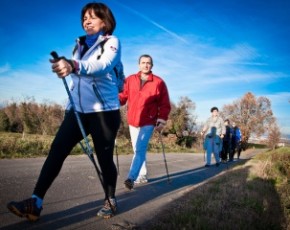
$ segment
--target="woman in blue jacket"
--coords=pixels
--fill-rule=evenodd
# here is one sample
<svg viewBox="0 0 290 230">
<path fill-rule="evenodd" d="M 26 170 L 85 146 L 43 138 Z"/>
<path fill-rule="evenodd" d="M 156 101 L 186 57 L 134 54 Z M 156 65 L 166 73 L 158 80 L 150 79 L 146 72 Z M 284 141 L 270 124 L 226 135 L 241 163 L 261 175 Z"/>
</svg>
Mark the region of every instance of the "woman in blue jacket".
<svg viewBox="0 0 290 230">
<path fill-rule="evenodd" d="M 50 60 L 52 64 L 52 71 L 56 73 L 60 79 L 70 75 L 72 79 L 70 90 L 77 111 L 81 119 L 86 134 L 92 137 L 97 158 L 102 172 L 103 182 L 105 193 L 105 203 L 103 208 L 96 214 L 105 218 L 109 218 L 114 215 L 117 209 L 117 204 L 115 196 L 115 192 L 117 179 L 117 171 L 113 159 L 114 143 L 120 123 L 120 118 L 117 79 L 115 68 L 122 68 L 121 61 L 121 49 L 119 40 L 112 35 L 116 25 L 115 19 L 110 9 L 105 5 L 101 3 L 89 3 L 83 7 L 81 14 L 82 26 L 87 35 L 78 38 L 72 59 L 69 60 L 63 57 L 58 60 Z M 42 207 L 43 199 L 47 191 L 61 170 L 64 161 L 76 144 L 83 139 L 82 135 L 70 103 L 68 103 L 66 114 L 53 142 L 50 151 L 42 169 L 31 198 L 19 202 L 11 201 L 7 206 L 10 211 L 20 217 L 25 217 L 31 221 L 35 221 L 39 218 Z"/>
</svg>

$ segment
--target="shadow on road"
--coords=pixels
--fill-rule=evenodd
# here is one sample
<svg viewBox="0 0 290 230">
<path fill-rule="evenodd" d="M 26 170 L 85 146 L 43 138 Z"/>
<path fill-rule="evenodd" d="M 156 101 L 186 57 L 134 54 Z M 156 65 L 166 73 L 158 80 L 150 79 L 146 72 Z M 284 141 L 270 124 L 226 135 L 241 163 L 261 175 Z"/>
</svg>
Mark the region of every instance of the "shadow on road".
<svg viewBox="0 0 290 230">
<path fill-rule="evenodd" d="M 139 206 L 150 204 L 150 202 L 156 202 L 164 196 L 172 193 L 174 197 L 178 192 L 182 192 L 183 189 L 189 186 L 195 185 L 215 176 L 228 169 L 228 165 L 221 165 L 218 167 L 214 166 L 207 168 L 202 167 L 170 174 L 171 183 L 168 183 L 167 176 L 160 177 L 151 179 L 147 184 L 141 185 L 136 185 L 132 191 L 127 191 L 124 189 L 117 189 L 117 197 L 119 206 L 117 215 L 109 220 L 97 219 L 96 215 L 97 211 L 103 204 L 103 200 L 99 200 L 95 202 L 90 202 L 78 205 L 68 209 L 50 214 L 43 214 L 38 222 L 32 223 L 28 222 L 25 218 L 14 224 L 1 228 L 2 230 L 35 229 L 43 229 L 41 230 L 50 229 L 87 229 L 95 225 L 98 230 L 98 225 L 102 225 L 103 221 L 106 221 L 106 224 L 114 223 L 114 221 L 124 218 L 128 219 L 128 214 L 126 217 L 126 213 L 130 212 L 134 213 L 134 209 L 141 207 Z M 150 212 L 150 208 L 146 208 L 146 212 Z M 239 160 L 241 162 L 245 163 L 246 160 Z M 131 218 L 134 214 L 130 214 Z M 235 162 L 229 164 L 235 164 Z M 131 221 L 135 221 L 132 218 Z M 46 204 L 47 206 L 51 204 Z"/>
</svg>

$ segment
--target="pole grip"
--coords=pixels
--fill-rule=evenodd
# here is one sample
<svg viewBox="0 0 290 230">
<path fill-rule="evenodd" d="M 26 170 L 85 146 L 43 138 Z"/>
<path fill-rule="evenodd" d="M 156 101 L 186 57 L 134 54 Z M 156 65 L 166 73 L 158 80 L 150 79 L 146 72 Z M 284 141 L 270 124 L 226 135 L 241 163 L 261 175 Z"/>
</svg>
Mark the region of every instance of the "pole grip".
<svg viewBox="0 0 290 230">
<path fill-rule="evenodd" d="M 58 60 L 59 58 L 58 54 L 56 53 L 58 52 L 53 51 L 50 53 L 53 58 L 53 59 Z"/>
</svg>

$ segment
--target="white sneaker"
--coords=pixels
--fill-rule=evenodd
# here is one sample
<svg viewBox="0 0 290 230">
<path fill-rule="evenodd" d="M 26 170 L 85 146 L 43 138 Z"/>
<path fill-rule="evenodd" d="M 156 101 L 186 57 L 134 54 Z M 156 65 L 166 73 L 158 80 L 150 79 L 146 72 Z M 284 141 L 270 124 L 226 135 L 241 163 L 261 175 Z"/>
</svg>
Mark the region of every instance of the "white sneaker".
<svg viewBox="0 0 290 230">
<path fill-rule="evenodd" d="M 148 183 L 148 178 L 147 180 L 146 176 L 139 176 L 136 180 L 135 182 L 134 180 L 134 183 L 139 184 L 143 184 Z"/>
</svg>

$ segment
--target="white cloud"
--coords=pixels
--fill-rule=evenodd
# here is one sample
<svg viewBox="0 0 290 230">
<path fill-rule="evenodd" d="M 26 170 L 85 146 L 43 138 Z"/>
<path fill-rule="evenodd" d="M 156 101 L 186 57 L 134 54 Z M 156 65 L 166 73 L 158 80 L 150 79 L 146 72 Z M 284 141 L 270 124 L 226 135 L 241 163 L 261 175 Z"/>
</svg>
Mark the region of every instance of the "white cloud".
<svg viewBox="0 0 290 230">
<path fill-rule="evenodd" d="M 285 133 L 290 135 L 290 115 L 289 117 L 290 111 L 290 92 L 279 92 L 275 94 L 268 94 L 264 96 L 270 99 L 272 108 L 274 115 L 277 119 L 279 126 L 281 129 L 282 133 Z"/>
<path fill-rule="evenodd" d="M 44 71 L 41 67 L 39 72 L 36 69 L 30 71 L 26 70 L 14 70 L 4 74 L 0 75 L 0 97 L 2 101 L 5 100 L 10 101 L 11 99 L 16 100 L 21 100 L 26 97 L 34 97 L 37 102 L 42 102 L 43 100 L 47 100 L 55 102 L 62 104 L 66 97 L 65 90 L 62 84 L 62 81 L 55 76 L 51 71 Z"/>
<path fill-rule="evenodd" d="M 192 44 L 186 44 L 181 40 L 167 33 L 155 37 L 151 37 L 146 44 L 143 43 L 144 39 L 140 40 L 140 37 L 134 37 L 125 40 L 122 44 L 122 62 L 123 60 L 126 75 L 132 74 L 138 72 L 138 59 L 140 55 L 146 53 L 152 55 L 154 62 L 153 72 L 161 77 L 166 81 L 172 101 L 177 102 L 181 96 L 186 96 L 196 103 L 196 113 L 199 121 L 204 121 L 210 114 L 209 109 L 213 106 L 218 106 L 219 108 L 240 98 L 246 93 L 250 91 L 257 95 L 261 92 L 272 92 L 266 89 L 266 86 L 273 82 L 281 80 L 290 79 L 288 75 L 282 72 L 273 72 L 264 67 L 268 65 L 260 59 L 260 56 L 256 50 L 250 46 L 244 43 L 236 44 L 231 47 L 217 47 L 200 41 L 193 36 L 184 38 Z M 67 98 L 65 90 L 61 82 L 51 71 L 46 57 L 24 70 L 12 70 L 8 64 L 0 68 L 0 99 L 15 97 L 20 98 L 24 96 L 34 96 L 36 100 L 40 101 L 44 99 L 49 99 L 62 104 Z M 289 115 L 290 111 L 285 109 L 289 104 L 282 104 L 281 101 L 289 99 L 289 93 L 281 93 L 262 95 L 270 98 L 272 102 L 273 110 L 284 130 L 290 133 Z M 62 53 L 69 53 L 70 48 L 65 48 Z"/>
<path fill-rule="evenodd" d="M 259 61 L 259 56 L 255 50 L 248 45 L 242 44 L 238 44 L 230 48 L 213 47 L 211 44 L 199 43 L 196 39 L 194 44 L 188 46 L 171 38 L 167 38 L 161 37 L 151 38 L 146 45 L 138 43 L 139 38 L 133 38 L 125 43 L 123 50 L 123 61 L 125 66 L 126 74 L 130 74 L 138 71 L 137 60 L 140 54 L 147 53 L 153 56 L 154 62 L 153 72 L 158 75 L 162 76 L 167 82 L 169 86 L 172 85 L 175 90 L 182 92 L 189 90 L 195 90 L 199 92 L 205 92 L 214 88 L 240 86 L 241 84 L 250 85 L 257 83 L 263 84 L 267 82 L 274 81 L 279 78 L 287 76 L 284 74 L 266 71 L 262 68 L 265 64 Z"/>
<path fill-rule="evenodd" d="M 231 47 L 215 47 L 210 44 L 204 43 L 199 41 L 193 37 L 193 39 L 186 38 L 186 40 L 193 40 L 192 44 L 186 45 L 180 41 L 165 34 L 163 36 L 151 37 L 148 41 L 146 45 L 140 43 L 138 38 L 132 38 L 123 45 L 123 61 L 125 66 L 126 72 L 131 74 L 138 71 L 137 61 L 140 54 L 147 53 L 153 56 L 154 63 L 153 72 L 161 77 L 166 81 L 172 101 L 177 102 L 181 96 L 188 96 L 192 101 L 196 103 L 196 113 L 199 121 L 204 121 L 210 114 L 209 109 L 213 106 L 217 106 L 221 108 L 226 104 L 230 103 L 244 96 L 247 92 L 251 92 L 256 95 L 260 96 L 260 92 L 267 92 L 267 86 L 280 80 L 290 79 L 288 75 L 282 72 L 275 72 L 268 69 L 268 65 L 254 48 L 244 43 L 236 44 Z M 279 107 L 275 102 L 281 100 L 282 95 L 277 94 L 271 96 L 271 100 L 276 99 L 272 102 L 274 114 L 280 122 L 284 126 L 283 130 L 290 131 L 290 124 L 286 124 L 285 113 L 281 110 L 285 105 Z M 281 122 L 282 114 L 285 122 Z"/>
<path fill-rule="evenodd" d="M 172 31 L 166 28 L 160 24 L 152 20 L 151 19 L 140 12 L 136 10 L 131 7 L 126 6 L 128 5 L 121 4 L 119 1 L 118 3 L 119 5 L 126 9 L 130 12 L 136 15 L 158 28 L 165 32 L 176 39 L 177 39 L 182 42 L 188 44 L 188 42 L 183 37 Z"/>
<path fill-rule="evenodd" d="M 2 66 L 0 66 L 0 74 L 7 72 L 11 69 L 10 65 L 8 63 Z"/>
</svg>

